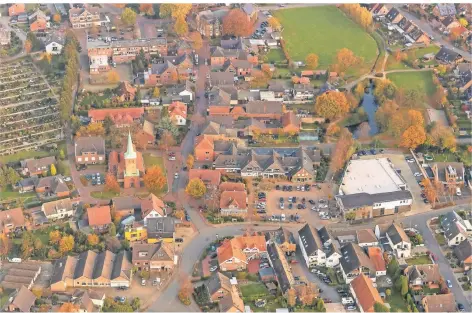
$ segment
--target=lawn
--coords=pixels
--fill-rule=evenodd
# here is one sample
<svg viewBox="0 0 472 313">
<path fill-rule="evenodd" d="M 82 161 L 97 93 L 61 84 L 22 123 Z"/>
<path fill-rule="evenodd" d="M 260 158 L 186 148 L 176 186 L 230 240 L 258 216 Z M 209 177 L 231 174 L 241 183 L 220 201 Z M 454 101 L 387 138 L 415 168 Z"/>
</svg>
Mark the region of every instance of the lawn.
<svg viewBox="0 0 472 313">
<path fill-rule="evenodd" d="M 392 289 L 392 293 L 391 295 L 386 302 L 390 303 L 391 308 L 390 312 L 408 312 L 408 310 L 406 302 L 403 298 L 400 293 Z"/>
<path fill-rule="evenodd" d="M 285 56 L 282 50 L 283 49 L 271 49 L 267 55 L 268 61 L 271 63 L 276 63 L 286 61 Z"/>
<path fill-rule="evenodd" d="M 441 246 L 446 244 L 446 242 L 445 238 L 443 234 L 435 234 L 435 238 L 439 245 L 441 245 Z"/>
<path fill-rule="evenodd" d="M 265 295 L 269 294 L 267 289 L 263 284 L 259 283 L 249 283 L 251 284 L 241 285 L 241 290 L 242 296 L 247 298 L 249 297 L 253 297 L 256 295 Z"/>
<path fill-rule="evenodd" d="M 3 200 L 13 199 L 28 198 L 32 197 L 36 198 L 36 193 L 32 192 L 24 193 L 20 193 L 17 191 L 12 190 L 9 186 L 4 190 L 0 191 L 0 199 Z"/>
<path fill-rule="evenodd" d="M 98 199 L 110 199 L 119 195 L 120 194 L 112 191 L 92 191 L 91 194 L 92 197 Z"/>
<path fill-rule="evenodd" d="M 432 264 L 432 262 L 429 256 L 425 255 L 420 255 L 422 256 L 417 256 L 406 260 L 406 263 L 409 265 L 417 265 L 428 264 Z"/>
<path fill-rule="evenodd" d="M 419 92 L 428 96 L 432 96 L 436 90 L 436 88 L 433 82 L 433 75 L 431 71 L 417 71 L 415 72 L 410 72 L 396 73 L 388 74 L 387 78 L 393 82 L 398 88 L 402 88 L 406 90 L 415 89 L 419 91 Z"/>
<path fill-rule="evenodd" d="M 283 33 L 287 50 L 291 57 L 295 61 L 304 61 L 306 57 L 309 53 L 316 53 L 319 57 L 319 68 L 325 69 L 332 63 L 337 51 L 343 48 L 347 48 L 351 50 L 358 56 L 363 57 L 365 63 L 371 63 L 375 60 L 377 52 L 377 45 L 375 41 L 371 36 L 334 6 L 320 6 L 316 7 L 311 7 L 277 10 L 274 14 L 282 24 L 284 28 Z"/>
</svg>

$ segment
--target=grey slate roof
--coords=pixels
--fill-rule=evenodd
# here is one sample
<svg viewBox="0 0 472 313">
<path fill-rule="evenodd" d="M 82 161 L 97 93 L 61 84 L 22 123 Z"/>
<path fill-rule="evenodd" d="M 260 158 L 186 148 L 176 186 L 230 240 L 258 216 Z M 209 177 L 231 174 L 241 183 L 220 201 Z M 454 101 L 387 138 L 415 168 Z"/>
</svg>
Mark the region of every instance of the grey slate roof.
<svg viewBox="0 0 472 313">
<path fill-rule="evenodd" d="M 438 60 L 448 63 L 452 63 L 461 57 L 461 55 L 460 54 L 445 47 L 442 47 L 438 52 L 435 57 Z"/>
<path fill-rule="evenodd" d="M 472 255 L 472 244 L 470 240 L 464 240 L 458 245 L 454 248 L 454 251 L 455 255 L 459 261 L 463 262 L 464 261 Z"/>
<path fill-rule="evenodd" d="M 332 237 L 330 233 L 328 231 L 326 227 L 323 227 L 318 230 L 318 232 L 319 236 L 323 244 L 330 240 L 332 241 Z"/>
<path fill-rule="evenodd" d="M 458 214 L 454 211 L 449 211 L 451 212 L 446 213 L 444 217 L 441 220 L 441 227 L 443 228 L 445 237 L 449 240 L 451 240 L 461 233 L 461 230 L 457 224 L 457 222 L 461 222 L 461 217 L 457 215 Z"/>
<path fill-rule="evenodd" d="M 396 191 L 383 193 L 372 194 L 364 193 L 359 193 L 347 195 L 341 195 L 335 196 L 341 200 L 343 205 L 345 209 L 349 209 L 362 207 L 367 206 L 371 206 L 375 203 L 387 202 L 392 201 L 403 200 L 407 200 L 412 199 L 411 191 L 407 190 L 400 190 Z"/>
<path fill-rule="evenodd" d="M 349 243 L 341 248 L 341 265 L 345 273 L 348 274 L 354 270 L 360 268 L 361 266 L 370 269 L 370 271 L 375 272 L 375 267 L 367 255 L 361 247 L 354 243 Z"/>
<path fill-rule="evenodd" d="M 220 288 L 226 289 L 229 292 L 231 292 L 231 287 L 230 278 L 219 272 L 215 272 L 205 284 L 207 288 L 210 295 L 210 296 L 217 292 Z"/>
<path fill-rule="evenodd" d="M 300 245 L 304 245 L 303 246 L 308 256 L 313 255 L 316 251 L 324 249 L 323 248 L 322 242 L 321 240 L 317 230 L 307 223 L 307 224 L 298 231 L 299 235 Z"/>
<path fill-rule="evenodd" d="M 274 242 L 279 245 L 288 242 L 292 244 L 296 244 L 296 242 L 292 232 L 291 233 L 288 229 L 281 227 L 280 228 L 274 231 L 269 231 L 265 233 L 265 237 L 266 241 L 270 241 Z"/>
<path fill-rule="evenodd" d="M 402 242 L 410 242 L 409 238 L 406 234 L 402 227 L 397 224 L 393 223 L 387 230 L 387 234 L 390 239 L 394 245 L 398 244 Z"/>
<path fill-rule="evenodd" d="M 95 152 L 100 155 L 104 155 L 105 153 L 105 142 L 103 138 L 101 137 L 80 137 L 75 140 L 75 147 L 76 155 L 80 155 L 84 152 Z"/>
<path fill-rule="evenodd" d="M 284 295 L 291 287 L 291 282 L 294 278 L 289 276 L 293 275 L 284 267 L 282 259 L 286 257 L 283 254 L 280 249 L 277 249 L 276 243 L 272 243 L 267 246 L 267 251 L 269 256 L 278 281 L 279 287 Z"/>
</svg>

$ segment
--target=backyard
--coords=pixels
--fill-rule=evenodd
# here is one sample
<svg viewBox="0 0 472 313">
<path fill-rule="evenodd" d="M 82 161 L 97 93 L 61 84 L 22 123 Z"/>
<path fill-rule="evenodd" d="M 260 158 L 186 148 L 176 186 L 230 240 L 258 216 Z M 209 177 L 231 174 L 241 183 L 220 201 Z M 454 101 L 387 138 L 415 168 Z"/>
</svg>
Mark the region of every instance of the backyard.
<svg viewBox="0 0 472 313">
<path fill-rule="evenodd" d="M 388 74 L 387 78 L 393 82 L 398 88 L 401 88 L 406 90 L 415 89 L 422 94 L 426 94 L 428 97 L 434 95 L 436 88 L 433 82 L 433 75 L 431 71 L 413 71 L 415 72 L 410 72 L 396 73 Z"/>
<path fill-rule="evenodd" d="M 319 68 L 326 69 L 329 65 L 333 63 L 333 58 L 338 50 L 345 48 L 352 50 L 357 56 L 364 58 L 364 63 L 372 63 L 376 59 L 377 47 L 375 40 L 359 26 L 349 19 L 338 9 L 334 6 L 320 6 L 318 7 L 308 7 L 291 9 L 277 10 L 274 14 L 280 21 L 284 27 L 283 36 L 286 41 L 286 48 L 291 57 L 295 61 L 304 61 L 306 57 L 309 53 L 316 53 L 319 57 Z"/>
<path fill-rule="evenodd" d="M 390 304 L 391 310 L 389 311 L 394 312 L 408 312 L 408 309 L 405 301 L 399 292 L 393 289 L 392 290 L 392 294 L 388 297 L 387 302 Z"/>
<path fill-rule="evenodd" d="M 427 255 L 423 255 L 419 256 L 416 256 L 412 258 L 406 260 L 406 263 L 409 265 L 417 265 L 428 264 L 432 264 L 432 262 L 429 256 Z"/>
<path fill-rule="evenodd" d="M 281 303 L 283 297 L 277 297 L 269 293 L 267 289 L 263 284 L 259 283 L 249 283 L 240 287 L 243 299 L 245 304 L 250 306 L 253 311 L 258 312 L 275 312 L 277 308 L 281 308 L 285 307 L 285 304 Z M 260 308 L 255 306 L 255 300 L 262 299 L 267 301 L 266 305 Z"/>
<path fill-rule="evenodd" d="M 426 55 L 432 53 L 436 54 L 440 48 L 435 45 L 430 45 L 430 46 L 422 48 L 405 51 L 407 58 L 406 60 L 400 61 L 395 60 L 393 53 L 389 55 L 386 66 L 386 70 L 407 69 L 411 69 L 414 61 L 418 59 L 419 61 L 418 65 L 435 65 L 438 63 L 433 59 L 427 62 L 421 59 Z"/>
</svg>

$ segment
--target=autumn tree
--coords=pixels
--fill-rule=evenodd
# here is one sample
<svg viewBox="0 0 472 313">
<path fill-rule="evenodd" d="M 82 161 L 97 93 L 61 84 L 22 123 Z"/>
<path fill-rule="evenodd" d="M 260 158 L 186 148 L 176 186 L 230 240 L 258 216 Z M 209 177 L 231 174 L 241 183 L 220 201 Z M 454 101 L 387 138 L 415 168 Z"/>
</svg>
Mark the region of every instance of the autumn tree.
<svg viewBox="0 0 472 313">
<path fill-rule="evenodd" d="M 91 123 L 86 126 L 81 126 L 77 132 L 76 131 L 76 136 L 78 137 L 97 136 L 102 136 L 105 134 L 105 130 L 102 124 L 100 123 Z"/>
<path fill-rule="evenodd" d="M 116 177 L 111 173 L 107 173 L 105 180 L 105 186 L 104 190 L 107 191 L 111 191 L 117 193 L 119 193 L 120 189 L 119 183 L 117 181 Z"/>
<path fill-rule="evenodd" d="M 306 67 L 311 70 L 313 70 L 317 68 L 319 63 L 319 59 L 318 55 L 317 55 L 313 53 L 309 53 L 305 60 L 306 64 Z"/>
<path fill-rule="evenodd" d="M 79 305 L 77 305 L 73 303 L 69 302 L 65 302 L 58 308 L 58 312 L 79 312 Z"/>
<path fill-rule="evenodd" d="M 153 98 L 157 98 L 160 97 L 160 90 L 157 86 L 153 88 L 152 94 Z"/>
<path fill-rule="evenodd" d="M 456 151 L 456 138 L 450 128 L 443 125 L 439 123 L 435 123 L 431 129 L 427 137 L 429 144 L 437 147 L 441 149 L 442 151 L 447 150 L 454 152 Z"/>
<path fill-rule="evenodd" d="M 268 79 L 272 78 L 273 74 L 272 69 L 270 64 L 269 64 L 266 63 L 261 65 L 261 69 L 264 74 L 266 77 Z"/>
<path fill-rule="evenodd" d="M 88 245 L 93 246 L 94 246 L 98 245 L 99 241 L 99 237 L 95 234 L 89 234 L 87 237 L 87 241 Z"/>
<path fill-rule="evenodd" d="M 340 128 L 336 123 L 330 123 L 327 129 L 326 134 L 329 136 L 334 136 L 338 135 L 341 129 Z"/>
<path fill-rule="evenodd" d="M 337 65 L 340 72 L 343 72 L 350 67 L 351 67 L 357 64 L 361 61 L 361 58 L 357 57 L 352 51 L 346 48 L 341 48 L 337 53 L 335 57 L 335 64 Z"/>
<path fill-rule="evenodd" d="M 295 75 L 296 76 L 292 76 L 291 80 L 293 84 L 299 84 L 300 82 L 300 77 L 299 77 Z"/>
<path fill-rule="evenodd" d="M 353 20 L 363 28 L 368 31 L 372 30 L 373 20 L 372 13 L 368 11 L 366 7 L 361 7 L 360 4 L 356 3 L 357 4 L 342 4 L 338 7 L 353 19 Z"/>
<path fill-rule="evenodd" d="M 121 20 L 126 26 L 130 26 L 135 24 L 137 15 L 136 14 L 131 8 L 125 8 L 122 13 L 121 16 Z"/>
<path fill-rule="evenodd" d="M 192 4 L 190 3 L 178 4 L 169 3 L 165 3 L 160 5 L 160 9 L 159 11 L 160 17 L 164 18 L 167 17 L 171 17 L 174 19 L 180 18 L 184 18 L 185 19 L 192 8 Z"/>
<path fill-rule="evenodd" d="M 183 220 L 184 216 L 185 218 L 185 214 L 184 210 L 180 209 L 178 211 L 177 209 L 174 213 L 174 217 L 180 220 Z"/>
<path fill-rule="evenodd" d="M 450 30 L 449 36 L 452 41 L 454 41 L 458 40 L 463 32 L 463 28 L 461 27 L 455 27 Z"/>
<path fill-rule="evenodd" d="M 426 138 L 426 136 L 424 128 L 418 125 L 415 125 L 408 127 L 402 135 L 401 138 L 400 146 L 412 149 L 414 149 L 425 142 Z"/>
<path fill-rule="evenodd" d="M 25 52 L 29 54 L 31 52 L 32 48 L 32 44 L 30 40 L 26 40 L 24 43 L 24 48 Z"/>
<path fill-rule="evenodd" d="M 10 248 L 10 244 L 9 239 L 5 233 L 6 232 L 2 232 L 1 234 L 0 232 L 0 257 L 5 257 L 9 254 Z"/>
<path fill-rule="evenodd" d="M 74 237 L 71 235 L 67 236 L 62 237 L 59 243 L 59 251 L 64 254 L 70 251 L 74 248 L 75 240 L 74 242 Z"/>
<path fill-rule="evenodd" d="M 295 307 L 296 303 L 296 292 L 294 288 L 290 288 L 287 293 L 287 303 L 289 307 Z"/>
<path fill-rule="evenodd" d="M 361 98 L 363 97 L 365 93 L 366 85 L 362 81 L 358 83 L 355 88 L 354 91 L 355 96 L 359 97 L 357 98 Z"/>
<path fill-rule="evenodd" d="M 54 230 L 56 231 L 51 231 L 49 234 L 49 241 L 53 244 L 58 244 L 62 237 L 60 232 L 58 231 L 60 230 Z"/>
<path fill-rule="evenodd" d="M 204 183 L 201 179 L 197 178 L 192 178 L 189 182 L 185 190 L 187 194 L 188 194 L 194 198 L 198 199 L 202 197 L 206 193 L 207 189 Z"/>
<path fill-rule="evenodd" d="M 52 54 L 45 52 L 44 51 L 41 55 L 41 60 L 45 60 L 44 61 L 48 62 L 48 64 L 50 64 L 52 60 Z"/>
<path fill-rule="evenodd" d="M 160 166 L 152 166 L 146 170 L 146 172 L 143 178 L 144 184 L 146 188 L 152 192 L 157 192 L 163 189 L 166 184 L 167 183 L 166 178 Z"/>
<path fill-rule="evenodd" d="M 111 71 L 107 73 L 107 82 L 111 84 L 118 83 L 120 81 L 120 77 L 117 71 L 115 70 L 111 70 Z"/>
<path fill-rule="evenodd" d="M 54 14 L 53 19 L 54 22 L 56 23 L 60 23 L 62 19 L 61 15 L 59 13 L 55 13 L 57 14 Z"/>
<path fill-rule="evenodd" d="M 179 300 L 185 305 L 190 305 L 191 303 L 191 296 L 193 291 L 193 287 L 189 277 L 187 276 L 182 276 L 180 279 L 180 285 L 178 295 Z"/>
<path fill-rule="evenodd" d="M 200 50 L 203 45 L 203 42 L 202 37 L 200 33 L 196 31 L 189 33 L 189 38 L 191 42 L 193 49 L 198 51 L 199 50 Z"/>
<path fill-rule="evenodd" d="M 337 91 L 328 91 L 316 98 L 315 109 L 316 114 L 325 118 L 332 119 L 343 115 L 349 112 L 350 106 L 348 102 L 344 93 Z"/>
<path fill-rule="evenodd" d="M 403 61 L 407 59 L 407 54 L 403 52 L 400 50 L 396 50 L 393 54 L 394 59 L 398 62 Z"/>
<path fill-rule="evenodd" d="M 435 187 L 435 186 L 431 181 L 431 180 L 425 178 L 425 179 L 422 180 L 422 183 L 424 187 L 423 193 L 424 193 L 426 197 L 433 207 L 434 207 L 436 202 L 438 199 L 438 191 Z"/>
<path fill-rule="evenodd" d="M 469 23 L 468 22 L 466 18 L 459 18 L 459 20 L 458 20 L 462 27 L 467 27 Z"/>
<path fill-rule="evenodd" d="M 174 27 L 174 31 L 175 31 L 177 35 L 182 36 L 188 33 L 188 27 L 187 23 L 183 17 L 178 17 L 175 22 Z"/>
<path fill-rule="evenodd" d="M 271 79 L 262 71 L 258 70 L 254 70 L 251 72 L 251 76 L 250 85 L 252 88 L 263 88 L 267 87 L 269 79 Z"/>
<path fill-rule="evenodd" d="M 50 172 L 51 176 L 55 176 L 57 174 L 57 170 L 54 164 L 51 164 L 50 167 Z"/>
<path fill-rule="evenodd" d="M 154 14 L 153 5 L 150 3 L 142 3 L 141 5 L 140 3 L 139 10 L 140 12 L 149 16 L 155 15 Z"/>
<path fill-rule="evenodd" d="M 375 83 L 375 87 L 373 93 L 373 94 L 376 99 L 377 102 L 381 105 L 386 101 L 395 99 L 395 97 L 397 93 L 397 89 L 395 85 L 390 80 L 386 79 L 376 79 L 374 85 Z M 399 103 L 397 98 L 396 100 L 398 104 Z"/>
<path fill-rule="evenodd" d="M 420 111 L 416 110 L 409 110 L 408 109 L 406 118 L 407 120 L 407 125 L 410 126 L 417 125 L 423 127 L 424 127 L 424 119 L 423 115 Z"/>
<path fill-rule="evenodd" d="M 275 30 L 280 30 L 282 25 L 281 25 L 280 21 L 276 18 L 272 16 L 267 21 L 272 29 Z"/>
<path fill-rule="evenodd" d="M 436 90 L 434 94 L 432 95 L 431 99 L 436 108 L 440 108 L 447 104 L 447 95 L 446 91 L 442 85 L 438 84 L 436 84 Z"/>
<path fill-rule="evenodd" d="M 194 163 L 195 159 L 193 155 L 191 154 L 190 153 L 187 157 L 186 162 L 187 167 L 189 170 L 193 168 Z"/>
<path fill-rule="evenodd" d="M 344 167 L 345 162 L 350 158 L 353 152 L 352 149 L 354 141 L 350 132 L 347 128 L 343 128 L 340 133 L 340 136 L 338 141 L 336 144 L 331 157 L 330 167 L 332 171 L 336 172 Z"/>
<path fill-rule="evenodd" d="M 223 19 L 223 34 L 228 35 L 232 35 L 242 37 L 248 36 L 253 32 L 254 26 L 249 17 L 249 16 L 240 9 L 236 8 L 231 10 Z"/>
<path fill-rule="evenodd" d="M 169 147 L 174 146 L 176 143 L 175 139 L 173 135 L 170 131 L 166 130 L 162 133 L 162 134 L 158 145 L 159 149 L 163 150 L 168 151 Z"/>
</svg>

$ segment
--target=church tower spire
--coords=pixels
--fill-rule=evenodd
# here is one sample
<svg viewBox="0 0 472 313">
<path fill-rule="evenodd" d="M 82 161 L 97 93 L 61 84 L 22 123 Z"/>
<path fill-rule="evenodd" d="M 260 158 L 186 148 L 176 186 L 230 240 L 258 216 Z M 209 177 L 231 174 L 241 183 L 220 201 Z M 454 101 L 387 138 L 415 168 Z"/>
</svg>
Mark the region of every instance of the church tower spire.
<svg viewBox="0 0 472 313">
<path fill-rule="evenodd" d="M 136 153 L 134 150 L 134 149 L 130 132 L 129 132 L 127 144 L 127 150 L 124 154 L 124 158 L 127 159 L 136 159 Z"/>
</svg>

